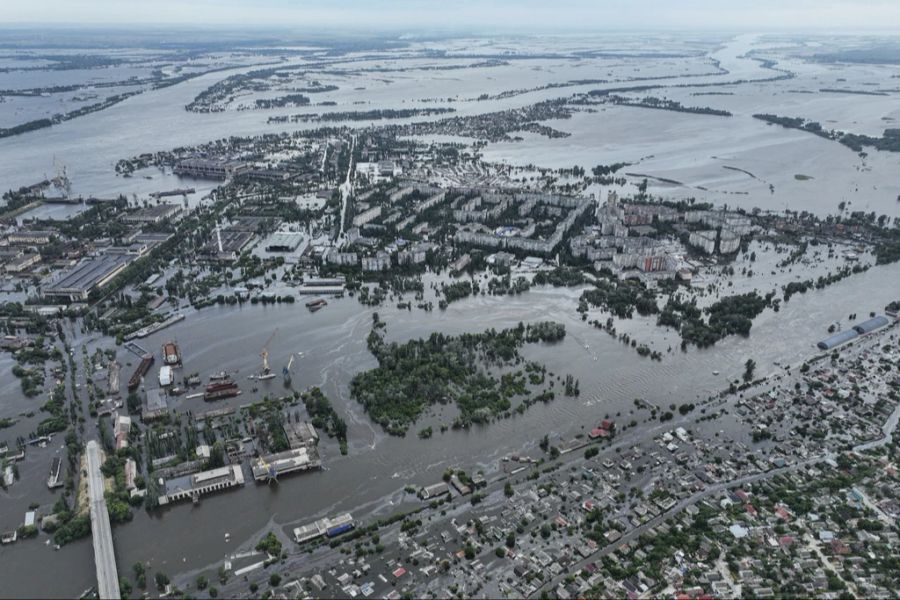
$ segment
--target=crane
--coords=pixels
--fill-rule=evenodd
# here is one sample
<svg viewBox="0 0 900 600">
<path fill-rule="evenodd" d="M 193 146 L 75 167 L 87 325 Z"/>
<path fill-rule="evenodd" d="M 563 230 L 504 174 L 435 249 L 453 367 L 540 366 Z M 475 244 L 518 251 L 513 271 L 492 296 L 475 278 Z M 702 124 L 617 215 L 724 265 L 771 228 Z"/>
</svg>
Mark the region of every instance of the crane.
<svg viewBox="0 0 900 600">
<path fill-rule="evenodd" d="M 292 366 L 294 359 L 294 354 L 291 354 L 288 364 L 283 368 L 283 376 L 285 385 L 289 386 L 291 382 L 291 375 L 290 370 Z"/>
<path fill-rule="evenodd" d="M 264 345 L 260 354 L 263 360 L 263 368 L 261 376 L 266 376 L 270 374 L 271 370 L 268 363 L 268 358 L 269 354 L 268 350 L 268 346 L 274 338 L 278 331 L 278 328 L 276 328 L 264 344 Z"/>
<path fill-rule="evenodd" d="M 277 476 L 277 471 L 274 466 L 266 461 L 264 457 L 260 456 L 258 460 L 260 465 L 266 470 L 267 483 L 273 482 L 278 483 Z"/>
</svg>

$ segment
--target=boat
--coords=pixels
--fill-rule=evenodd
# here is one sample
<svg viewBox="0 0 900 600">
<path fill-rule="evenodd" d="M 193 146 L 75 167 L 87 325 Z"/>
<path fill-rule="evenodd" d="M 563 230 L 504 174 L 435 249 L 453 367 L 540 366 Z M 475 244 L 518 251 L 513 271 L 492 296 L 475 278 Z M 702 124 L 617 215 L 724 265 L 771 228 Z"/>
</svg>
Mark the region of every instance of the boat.
<svg viewBox="0 0 900 600">
<path fill-rule="evenodd" d="M 163 359 L 165 364 L 172 366 L 181 365 L 181 358 L 179 349 L 177 343 L 169 341 L 163 345 Z"/>
<path fill-rule="evenodd" d="M 51 490 L 64 485 L 64 484 L 60 477 L 61 471 L 61 459 L 58 457 L 54 457 L 51 462 L 47 485 Z"/>
<path fill-rule="evenodd" d="M 211 374 L 209 377 L 210 380 L 223 380 L 228 378 L 229 376 L 227 372 L 223 370 L 218 373 Z"/>
<path fill-rule="evenodd" d="M 150 354 L 144 354 L 139 365 L 128 381 L 128 391 L 131 392 L 136 391 L 144 377 L 154 362 L 154 357 Z"/>
<path fill-rule="evenodd" d="M 254 374 L 248 375 L 248 379 L 261 381 L 264 380 L 269 380 L 276 377 L 276 373 L 268 372 L 270 373 Z"/>
<path fill-rule="evenodd" d="M 718 370 L 714 370 L 712 373 L 712 374 L 718 376 L 720 372 Z"/>
<path fill-rule="evenodd" d="M 327 305 L 327 301 L 322 298 L 318 298 L 318 299 L 310 301 L 306 303 L 306 307 L 312 312 L 314 312 L 322 308 Z"/>
<path fill-rule="evenodd" d="M 207 386 L 203 395 L 205 401 L 219 400 L 236 396 L 240 394 L 241 392 L 237 384 L 233 381 L 229 379 L 214 383 L 212 383 Z"/>
</svg>

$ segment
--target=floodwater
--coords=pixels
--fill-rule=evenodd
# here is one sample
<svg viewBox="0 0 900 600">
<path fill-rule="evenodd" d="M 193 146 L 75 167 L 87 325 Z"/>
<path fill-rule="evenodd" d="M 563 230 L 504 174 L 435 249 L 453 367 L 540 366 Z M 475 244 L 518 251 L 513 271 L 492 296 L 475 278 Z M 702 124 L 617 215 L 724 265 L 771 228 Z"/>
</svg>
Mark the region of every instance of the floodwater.
<svg viewBox="0 0 900 600">
<path fill-rule="evenodd" d="M 404 311 L 390 305 L 367 309 L 351 298 L 335 301 L 312 315 L 301 305 L 267 307 L 211 308 L 192 314 L 176 328 L 159 332 L 139 342 L 153 352 L 166 340 L 176 335 L 184 355 L 184 373 L 198 371 L 205 376 L 222 368 L 235 372 L 245 393 L 232 401 L 236 406 L 283 390 L 280 377 L 261 384 L 255 394 L 245 376 L 258 368 L 258 352 L 277 325 L 278 332 L 268 347 L 276 370 L 292 351 L 304 353 L 294 367 L 294 387 L 321 385 L 349 424 L 350 455 L 342 458 L 334 441 L 324 439 L 321 445 L 326 471 L 283 478 L 277 486 L 265 487 L 251 483 L 240 489 L 204 498 L 199 505 L 178 504 L 151 515 L 138 511 L 133 522 L 113 529 L 117 555 L 122 570 L 140 559 L 170 574 L 216 563 L 267 527 L 292 527 L 345 509 L 360 517 L 397 511 L 404 485 L 435 483 L 447 467 L 494 471 L 501 457 L 533 448 L 545 433 L 553 439 L 567 439 L 606 415 L 626 419 L 635 397 L 660 405 L 705 399 L 741 375 L 747 357 L 756 360 L 760 375 L 779 369 L 773 363 L 795 364 L 814 353 L 829 323 L 879 310 L 898 293 L 882 282 L 900 280 L 900 264 L 876 268 L 822 290 L 795 296 L 776 314 L 769 310 L 755 320 L 750 338 L 730 337 L 708 350 L 666 353 L 662 363 L 639 358 L 632 349 L 580 320 L 576 312 L 578 289 L 537 288 L 518 297 L 478 297 L 456 302 L 443 312 Z M 526 358 L 544 362 L 553 374 L 571 373 L 580 380 L 582 395 L 533 406 L 523 415 L 466 431 L 449 431 L 424 441 L 416 437 L 417 426 L 404 438 L 389 437 L 370 423 L 358 405 L 349 398 L 348 383 L 353 374 L 376 365 L 364 344 L 376 310 L 387 325 L 388 340 L 403 340 L 439 331 L 451 334 L 515 326 L 519 321 L 554 320 L 567 324 L 567 339 L 559 345 L 528 345 L 523 352 Z M 32 540 L 0 549 L 0 572 L 12 595 L 71 595 L 93 584 L 89 544 L 70 545 L 57 552 Z M 6 530 L 17 524 L 35 495 L 23 492 L 24 480 L 11 488 L 19 500 L 5 503 L 0 518 Z M 30 451 L 26 463 L 41 487 L 52 449 Z M 638 317 L 631 323 L 660 348 L 667 342 L 677 347 L 673 334 L 646 327 Z M 35 581 L 10 576 L 38 560 L 56 576 Z M 196 411 L 211 408 L 200 399 L 184 400 L 182 406 Z M 426 417 L 428 424 L 451 423 L 452 415 Z M 628 322 L 620 323 L 620 332 L 627 331 Z M 123 349 L 118 360 L 128 360 Z"/>
<path fill-rule="evenodd" d="M 342 457 L 331 439 L 321 442 L 326 471 L 282 479 L 276 487 L 248 486 L 202 499 L 200 505 L 180 504 L 149 515 L 138 510 L 132 523 L 114 528 L 114 540 L 121 575 L 139 560 L 171 575 L 215 563 L 268 527 L 291 527 L 346 509 L 359 517 L 396 511 L 405 485 L 434 483 L 447 467 L 494 470 L 503 456 L 531 449 L 544 434 L 567 439 L 606 415 L 626 417 L 636 397 L 662 405 L 706 398 L 740 375 L 747 357 L 756 360 L 760 375 L 810 356 L 831 322 L 877 311 L 899 295 L 900 264 L 872 269 L 822 290 L 795 296 L 776 314 L 769 310 L 755 320 L 750 338 L 730 337 L 707 350 L 665 353 L 666 347 L 679 347 L 674 334 L 654 328 L 645 318 L 616 324 L 620 332 L 640 332 L 640 339 L 665 352 L 662 363 L 642 358 L 619 341 L 581 321 L 575 310 L 580 290 L 539 288 L 517 297 L 476 297 L 453 303 L 445 312 L 400 311 L 392 302 L 372 310 L 347 297 L 312 315 L 300 304 L 275 306 L 213 307 L 188 314 L 184 322 L 138 342 L 152 352 L 174 336 L 182 347 L 186 373 L 235 372 L 245 393 L 232 401 L 235 406 L 284 390 L 280 378 L 258 383 L 256 393 L 245 377 L 257 369 L 260 349 L 277 326 L 278 332 L 268 347 L 276 373 L 291 353 L 303 353 L 294 366 L 294 387 L 321 386 L 349 424 L 350 456 Z M 750 83 L 730 88 L 736 96 L 687 96 L 684 104 L 727 106 L 737 115 L 732 119 L 611 106 L 550 125 L 574 134 L 558 141 L 527 135 L 522 143 L 491 144 L 484 152 L 487 159 L 553 167 L 635 161 L 629 170 L 682 181 L 683 187 L 650 187 L 654 192 L 709 198 L 720 204 L 833 212 L 841 200 L 897 216 L 897 156 L 874 153 L 864 160 L 840 145 L 807 134 L 768 126 L 748 116 L 771 97 L 767 85 Z M 528 345 L 522 353 L 558 374 L 571 373 L 580 380 L 582 395 L 533 406 L 523 415 L 466 431 L 451 431 L 420 441 L 413 430 L 405 439 L 385 435 L 348 396 L 351 376 L 376 364 L 364 345 L 375 310 L 387 324 L 388 340 L 404 340 L 438 331 L 451 334 L 514 326 L 521 321 L 554 320 L 567 324 L 568 338 L 557 346 Z M 33 183 L 52 170 L 54 157 L 68 165 L 76 194 L 141 194 L 185 185 L 175 177 L 159 175 L 152 180 L 116 178 L 112 169 L 118 158 L 236 135 L 281 131 L 286 125 L 265 125 L 265 119 L 276 112 L 191 113 L 182 109 L 198 92 L 234 71 L 210 75 L 131 98 L 109 109 L 44 130 L 0 141 L 0 180 L 5 188 Z M 0 579 L 8 596 L 72 596 L 95 584 L 91 542 L 84 540 L 58 550 L 34 540 L 0 548 Z M 0 501 L 0 531 L 19 525 L 30 502 L 53 504 L 43 474 L 62 440 L 56 439 L 50 448 L 30 450 L 20 469 L 23 476 Z M 374 97 L 372 108 L 399 108 L 407 101 L 454 95 L 478 96 L 478 84 L 461 89 L 467 70 L 432 74 L 427 84 L 373 82 L 350 98 Z M 482 89 L 494 93 L 589 75 L 604 76 L 606 70 L 589 61 L 575 76 L 570 65 L 549 61 L 481 69 Z M 773 73 L 744 57 L 756 40 L 744 35 L 723 46 L 715 55 L 731 73 L 685 79 L 694 82 L 770 77 Z M 426 106 L 452 105 L 463 114 L 508 108 L 604 86 L 593 85 L 531 92 L 496 101 L 422 104 Z M 7 355 L 0 357 L 1 416 L 15 416 L 42 402 L 22 398 Z M 836 115 L 867 128 L 896 110 L 881 97 L 852 97 L 855 108 Z M 802 76 L 777 84 L 784 88 L 824 86 L 818 79 L 805 82 Z M 118 357 L 126 380 L 137 361 L 120 349 Z M 180 408 L 198 411 L 211 408 L 198 399 L 181 401 Z M 429 414 L 423 421 L 450 424 L 452 413 Z M 76 353 L 80 360 L 80 343 L 96 348 L 96 341 L 79 338 Z M 724 165 L 750 170 L 758 179 L 727 169 Z M 2 432 L 5 440 L 24 432 L 15 428 Z M 798 181 L 794 174 L 810 175 L 814 179 Z M 832 98 L 815 110 L 825 111 Z"/>
</svg>

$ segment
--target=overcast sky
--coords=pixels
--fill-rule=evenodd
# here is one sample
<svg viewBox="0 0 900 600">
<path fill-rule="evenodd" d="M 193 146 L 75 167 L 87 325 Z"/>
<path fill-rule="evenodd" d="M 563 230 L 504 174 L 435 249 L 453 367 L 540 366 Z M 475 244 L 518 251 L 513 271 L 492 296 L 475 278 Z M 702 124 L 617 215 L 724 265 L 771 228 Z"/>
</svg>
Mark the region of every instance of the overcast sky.
<svg viewBox="0 0 900 600">
<path fill-rule="evenodd" d="M 900 0 L 188 0 L 1 0 L 0 24 L 180 24 L 190 26 L 275 26 L 302 29 L 321 27 L 335 28 L 428 29 L 526 29 L 530 31 L 569 29 L 715 29 L 742 30 L 826 29 L 839 30 L 862 29 L 900 29 Z"/>
</svg>

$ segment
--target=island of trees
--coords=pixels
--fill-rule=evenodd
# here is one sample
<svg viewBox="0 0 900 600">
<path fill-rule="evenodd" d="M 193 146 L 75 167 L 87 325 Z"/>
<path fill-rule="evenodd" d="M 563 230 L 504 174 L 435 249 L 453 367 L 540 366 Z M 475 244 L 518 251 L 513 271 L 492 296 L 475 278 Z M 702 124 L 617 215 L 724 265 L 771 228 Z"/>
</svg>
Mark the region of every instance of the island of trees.
<svg viewBox="0 0 900 600">
<path fill-rule="evenodd" d="M 556 383 L 547 381 L 546 368 L 536 363 L 527 363 L 524 369 L 512 370 L 525 361 L 519 351 L 525 344 L 557 342 L 565 338 L 565 326 L 554 322 L 540 322 L 499 331 L 491 329 L 482 333 L 451 336 L 435 332 L 426 339 L 416 339 L 403 343 L 385 343 L 382 333 L 384 326 L 375 313 L 373 327 L 368 339 L 368 347 L 378 362 L 378 367 L 356 375 L 351 382 L 351 395 L 363 405 L 367 413 L 389 433 L 402 436 L 430 405 L 454 403 L 460 411 L 452 427 L 463 428 L 475 424 L 488 423 L 492 418 L 509 415 L 515 398 L 522 398 L 516 409 L 520 412 L 538 400 L 549 401 L 555 396 L 550 389 Z M 579 385 L 572 379 L 567 377 L 566 394 L 577 395 Z M 544 391 L 533 396 L 534 390 L 542 386 Z"/>
</svg>

